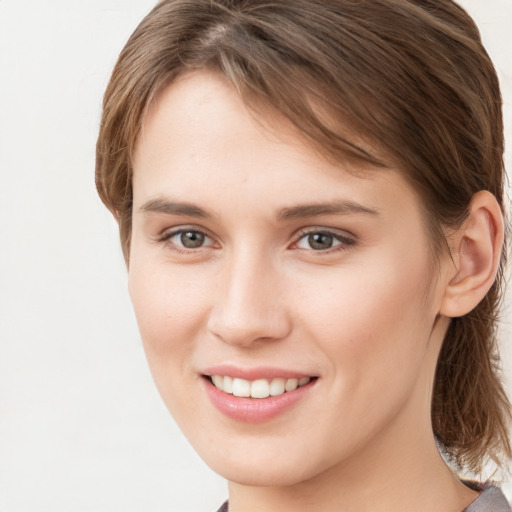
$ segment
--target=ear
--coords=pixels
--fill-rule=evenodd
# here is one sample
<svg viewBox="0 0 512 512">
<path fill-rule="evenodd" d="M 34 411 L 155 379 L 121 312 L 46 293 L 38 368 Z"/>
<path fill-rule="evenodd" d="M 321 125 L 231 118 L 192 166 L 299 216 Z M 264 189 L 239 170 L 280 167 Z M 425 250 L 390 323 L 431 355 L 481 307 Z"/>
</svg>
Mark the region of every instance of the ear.
<svg viewBox="0 0 512 512">
<path fill-rule="evenodd" d="M 473 196 L 468 216 L 453 237 L 451 247 L 453 261 L 449 263 L 452 267 L 449 273 L 449 282 L 446 288 L 441 307 L 440 313 L 448 317 L 457 317 L 465 315 L 477 306 L 487 293 L 495 280 L 502 252 L 504 237 L 504 222 L 501 210 L 496 199 L 490 192 L 481 191 Z"/>
</svg>

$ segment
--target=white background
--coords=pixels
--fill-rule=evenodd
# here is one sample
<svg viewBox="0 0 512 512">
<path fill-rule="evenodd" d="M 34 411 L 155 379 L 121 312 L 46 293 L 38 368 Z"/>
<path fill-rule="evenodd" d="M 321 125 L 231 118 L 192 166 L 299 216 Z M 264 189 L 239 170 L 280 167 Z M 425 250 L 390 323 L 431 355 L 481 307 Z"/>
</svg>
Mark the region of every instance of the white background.
<svg viewBox="0 0 512 512">
<path fill-rule="evenodd" d="M 158 397 L 147 368 L 126 289 L 126 277 L 115 224 L 96 197 L 93 180 L 95 143 L 102 94 L 119 51 L 139 20 L 154 5 L 154 0 L 0 0 L 0 512 L 190 512 L 215 510 L 227 495 L 224 483 L 203 464 L 181 435 Z M 512 0 L 465 0 L 461 2 L 475 16 L 502 80 L 509 147 L 512 139 Z M 502 335 L 508 385 L 512 390 L 511 313 L 507 312 Z M 510 146 L 506 165 L 511 168 Z"/>
</svg>

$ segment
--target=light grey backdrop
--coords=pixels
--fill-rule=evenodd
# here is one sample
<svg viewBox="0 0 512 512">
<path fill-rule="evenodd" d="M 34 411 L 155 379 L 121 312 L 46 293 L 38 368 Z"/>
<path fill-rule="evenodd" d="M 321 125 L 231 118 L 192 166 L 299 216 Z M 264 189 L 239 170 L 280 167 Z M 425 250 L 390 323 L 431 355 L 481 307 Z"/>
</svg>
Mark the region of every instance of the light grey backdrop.
<svg viewBox="0 0 512 512">
<path fill-rule="evenodd" d="M 126 277 L 114 223 L 96 197 L 93 181 L 94 151 L 102 94 L 117 55 L 140 19 L 154 5 L 154 0 L 47 0 L 0 0 L 0 512 L 192 512 L 214 510 L 226 495 L 225 484 L 206 467 L 188 445 L 162 405 L 149 375 L 126 291 Z M 502 80 L 509 147 L 506 164 L 511 168 L 512 113 L 512 0 L 465 0 L 461 3 L 475 15 Z M 509 390 L 512 386 L 511 314 L 507 311 L 501 337 L 509 344 L 504 351 Z"/>
</svg>

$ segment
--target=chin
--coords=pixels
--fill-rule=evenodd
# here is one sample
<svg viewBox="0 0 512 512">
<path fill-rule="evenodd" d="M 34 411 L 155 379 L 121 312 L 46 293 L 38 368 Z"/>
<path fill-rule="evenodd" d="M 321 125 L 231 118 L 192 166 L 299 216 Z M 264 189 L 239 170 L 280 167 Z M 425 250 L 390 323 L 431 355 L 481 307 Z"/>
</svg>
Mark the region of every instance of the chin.
<svg viewBox="0 0 512 512">
<path fill-rule="evenodd" d="M 212 450 L 213 443 L 208 445 L 201 443 L 192 443 L 198 453 L 212 470 L 229 481 L 242 485 L 262 487 L 283 487 L 292 486 L 313 478 L 329 468 L 335 462 L 331 460 L 317 460 L 308 453 L 300 449 L 300 444 L 294 442 L 285 446 L 280 442 L 278 447 L 270 440 L 260 439 L 266 446 L 254 441 L 254 439 L 246 439 L 245 443 L 219 443 L 218 450 Z"/>
<path fill-rule="evenodd" d="M 296 464 L 284 461 L 279 461 L 275 458 L 270 462 L 262 462 L 250 460 L 240 461 L 225 460 L 214 464 L 209 464 L 212 470 L 226 479 L 231 482 L 246 486 L 265 487 L 286 487 L 295 485 L 305 481 L 311 478 L 315 475 L 315 471 L 308 471 Z"/>
</svg>

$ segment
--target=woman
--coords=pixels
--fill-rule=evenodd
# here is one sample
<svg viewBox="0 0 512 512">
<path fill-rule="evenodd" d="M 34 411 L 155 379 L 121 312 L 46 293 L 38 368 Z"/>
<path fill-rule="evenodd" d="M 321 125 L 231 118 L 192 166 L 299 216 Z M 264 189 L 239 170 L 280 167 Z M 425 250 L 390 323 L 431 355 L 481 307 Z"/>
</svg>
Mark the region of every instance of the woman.
<svg viewBox="0 0 512 512">
<path fill-rule="evenodd" d="M 501 492 L 491 484 L 465 482 L 443 461 L 440 450 L 455 469 L 477 472 L 488 458 L 500 464 L 510 456 L 510 406 L 499 379 L 495 329 L 504 261 L 502 114 L 498 80 L 471 18 L 451 0 L 278 0 L 162 0 L 140 24 L 121 53 L 105 95 L 103 117 L 97 148 L 97 185 L 101 198 L 118 220 L 129 276 L 129 289 L 151 370 L 164 402 L 202 458 L 229 482 L 229 511 L 451 511 L 510 510 Z"/>
</svg>

